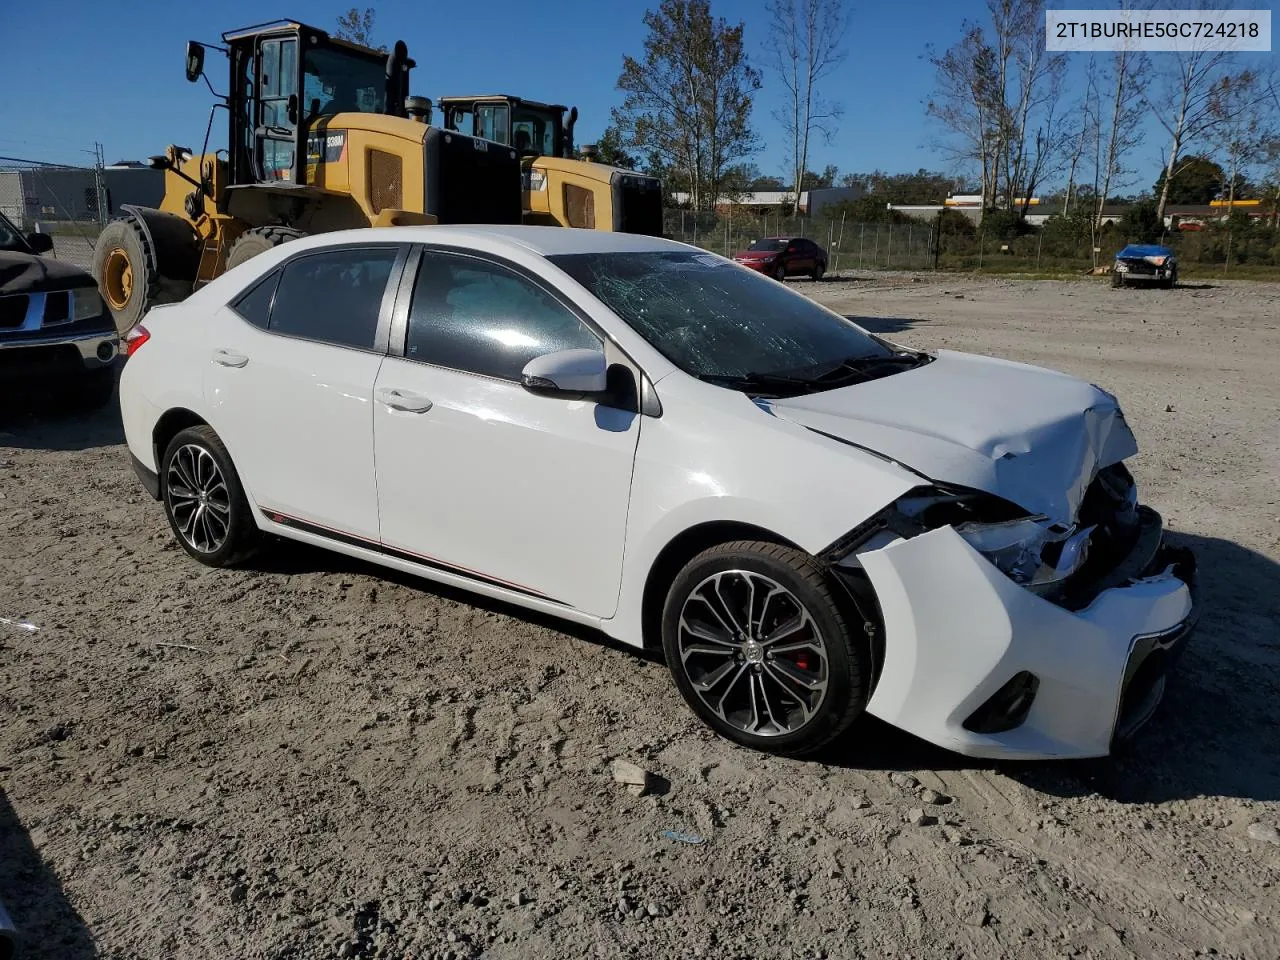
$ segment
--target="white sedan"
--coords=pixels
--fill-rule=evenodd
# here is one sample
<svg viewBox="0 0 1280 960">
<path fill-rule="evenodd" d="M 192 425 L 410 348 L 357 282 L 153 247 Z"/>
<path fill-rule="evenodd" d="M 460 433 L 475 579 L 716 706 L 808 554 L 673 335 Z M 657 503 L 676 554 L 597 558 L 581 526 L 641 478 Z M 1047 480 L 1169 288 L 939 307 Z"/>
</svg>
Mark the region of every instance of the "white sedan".
<svg viewBox="0 0 1280 960">
<path fill-rule="evenodd" d="M 190 556 L 215 567 L 244 561 L 268 535 L 294 539 L 586 624 L 633 646 L 660 648 L 689 707 L 722 735 L 755 748 L 796 755 L 826 745 L 864 711 L 948 749 L 980 757 L 1064 758 L 1105 755 L 1149 717 L 1194 620 L 1194 557 L 1164 543 L 1160 515 L 1139 503 L 1125 461 L 1137 446 L 1114 398 L 1098 387 L 1046 369 L 952 352 L 915 352 L 889 342 L 751 270 L 687 245 L 648 237 L 559 228 L 425 226 L 331 233 L 292 242 L 241 265 L 178 304 L 154 308 L 129 337 L 119 400 L 133 466 Z"/>
</svg>

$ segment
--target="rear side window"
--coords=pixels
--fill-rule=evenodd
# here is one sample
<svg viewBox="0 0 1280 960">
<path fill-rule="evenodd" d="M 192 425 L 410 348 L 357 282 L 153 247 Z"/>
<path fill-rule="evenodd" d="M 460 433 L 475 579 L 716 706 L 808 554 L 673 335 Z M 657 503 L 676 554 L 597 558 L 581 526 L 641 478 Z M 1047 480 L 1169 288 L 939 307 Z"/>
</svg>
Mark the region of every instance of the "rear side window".
<svg viewBox="0 0 1280 960">
<path fill-rule="evenodd" d="M 373 349 L 383 297 L 398 252 L 394 247 L 334 250 L 300 257 L 283 267 L 270 312 L 269 331 L 276 333 L 361 349 Z"/>
<path fill-rule="evenodd" d="M 233 302 L 232 307 L 239 315 L 250 323 L 262 329 L 268 329 L 270 309 L 280 275 L 279 271 L 273 271 Z"/>
<path fill-rule="evenodd" d="M 535 357 L 555 351 L 576 348 L 603 350 L 601 342 L 569 309 L 531 280 L 501 265 L 468 257 L 424 251 L 410 309 L 405 357 L 476 374 L 518 381 L 524 366 Z"/>
</svg>

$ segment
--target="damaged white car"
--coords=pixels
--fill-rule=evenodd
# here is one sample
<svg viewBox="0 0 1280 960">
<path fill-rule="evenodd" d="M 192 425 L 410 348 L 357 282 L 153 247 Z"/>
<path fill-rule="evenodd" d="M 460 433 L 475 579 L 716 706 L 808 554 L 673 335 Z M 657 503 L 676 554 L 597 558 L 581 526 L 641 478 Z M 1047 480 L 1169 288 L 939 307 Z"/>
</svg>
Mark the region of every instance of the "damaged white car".
<svg viewBox="0 0 1280 960">
<path fill-rule="evenodd" d="M 685 245 L 648 237 L 556 228 L 431 226 L 334 233 L 292 242 L 232 270 L 182 303 L 154 309 L 130 335 L 120 401 L 132 464 L 189 555 L 214 566 L 242 562 L 268 533 L 305 542 L 593 626 L 634 646 L 661 647 L 683 697 L 703 720 L 738 743 L 786 754 L 827 745 L 864 710 L 940 746 L 978 757 L 1099 757 L 1149 718 L 1195 618 L 1193 556 L 1164 544 L 1160 516 L 1140 503 L 1125 463 L 1137 446 L 1113 396 L 1063 374 L 989 358 L 903 349 L 753 271 Z"/>
</svg>

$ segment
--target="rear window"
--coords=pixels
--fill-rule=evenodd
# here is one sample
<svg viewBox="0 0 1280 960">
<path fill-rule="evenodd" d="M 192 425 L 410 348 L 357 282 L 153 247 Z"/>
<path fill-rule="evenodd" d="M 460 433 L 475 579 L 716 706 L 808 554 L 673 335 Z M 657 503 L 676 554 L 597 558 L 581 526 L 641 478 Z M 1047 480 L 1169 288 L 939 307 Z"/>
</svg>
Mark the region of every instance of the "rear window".
<svg viewBox="0 0 1280 960">
<path fill-rule="evenodd" d="M 383 296 L 398 251 L 394 246 L 335 250 L 302 256 L 288 263 L 283 269 L 270 312 L 269 330 L 275 333 L 361 349 L 373 349 Z"/>
</svg>

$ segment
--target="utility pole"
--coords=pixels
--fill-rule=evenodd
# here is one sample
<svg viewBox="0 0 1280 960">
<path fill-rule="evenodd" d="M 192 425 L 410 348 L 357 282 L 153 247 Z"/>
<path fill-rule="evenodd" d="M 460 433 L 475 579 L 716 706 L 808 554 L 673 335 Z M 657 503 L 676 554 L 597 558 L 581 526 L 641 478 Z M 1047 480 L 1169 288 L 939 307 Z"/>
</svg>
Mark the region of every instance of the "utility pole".
<svg viewBox="0 0 1280 960">
<path fill-rule="evenodd" d="M 94 145 L 95 167 L 95 182 L 97 201 L 97 210 L 99 225 L 104 226 L 107 220 L 107 198 L 104 180 L 104 173 L 105 157 L 103 145 L 95 140 Z"/>
</svg>

